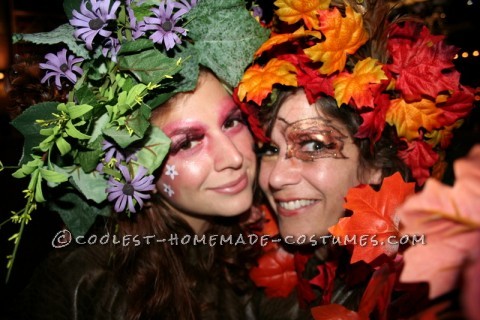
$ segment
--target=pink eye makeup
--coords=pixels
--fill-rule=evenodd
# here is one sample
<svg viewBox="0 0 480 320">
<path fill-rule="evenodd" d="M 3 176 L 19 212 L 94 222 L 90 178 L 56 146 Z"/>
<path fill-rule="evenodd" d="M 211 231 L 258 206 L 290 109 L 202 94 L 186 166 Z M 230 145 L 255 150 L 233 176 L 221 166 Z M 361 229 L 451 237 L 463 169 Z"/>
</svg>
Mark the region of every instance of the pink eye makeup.
<svg viewBox="0 0 480 320">
<path fill-rule="evenodd" d="M 183 150 L 188 150 L 193 148 L 201 142 L 205 136 L 205 130 L 202 128 L 188 127 L 186 128 L 180 128 L 172 131 L 169 135 L 172 142 L 170 149 L 170 154 L 174 155 Z"/>
<path fill-rule="evenodd" d="M 295 157 L 303 161 L 313 161 L 320 158 L 346 158 L 342 153 L 344 145 L 344 141 L 347 137 L 338 130 L 323 119 L 319 118 L 311 118 L 297 121 L 288 125 L 285 130 L 285 138 L 287 143 L 286 158 Z"/>
</svg>

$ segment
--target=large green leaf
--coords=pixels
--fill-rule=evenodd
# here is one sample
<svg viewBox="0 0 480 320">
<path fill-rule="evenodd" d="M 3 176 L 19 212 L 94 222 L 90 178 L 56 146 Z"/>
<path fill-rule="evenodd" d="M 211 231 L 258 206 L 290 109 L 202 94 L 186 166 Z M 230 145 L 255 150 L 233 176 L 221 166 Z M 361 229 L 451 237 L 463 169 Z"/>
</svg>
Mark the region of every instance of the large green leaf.
<svg viewBox="0 0 480 320">
<path fill-rule="evenodd" d="M 85 48 L 83 44 L 81 45 L 77 43 L 73 35 L 75 30 L 74 27 L 67 23 L 66 23 L 49 32 L 45 32 L 30 34 L 14 34 L 13 39 L 13 43 L 20 41 L 26 41 L 31 42 L 37 44 L 57 44 L 62 42 L 66 44 L 70 50 L 78 56 L 84 58 L 88 58 L 89 52 Z"/>
<path fill-rule="evenodd" d="M 89 173 L 85 173 L 79 166 L 75 170 L 70 173 L 70 178 L 72 183 L 87 199 L 92 200 L 100 204 L 107 199 L 106 187 L 107 189 L 107 180 L 104 179 L 102 174 L 96 171 L 93 171 Z"/>
<path fill-rule="evenodd" d="M 254 53 L 268 37 L 268 31 L 259 24 L 250 14 L 245 8 L 245 2 L 242 0 L 201 0 L 192 10 L 188 17 L 189 21 L 188 28 L 190 30 L 188 34 L 194 41 L 196 49 L 198 53 L 199 63 L 211 69 L 215 74 L 229 85 L 233 87 L 237 85 L 245 69 L 252 60 Z"/>
<path fill-rule="evenodd" d="M 141 137 L 135 134 L 130 134 L 125 128 L 119 129 L 118 129 L 114 127 L 109 127 L 111 128 L 104 129 L 103 132 L 106 136 L 108 136 L 114 140 L 121 148 L 125 148 L 127 147 L 134 142 L 139 140 L 143 138 L 143 136 Z"/>
<path fill-rule="evenodd" d="M 159 167 L 168 152 L 170 145 L 170 140 L 157 126 L 152 126 L 147 140 L 140 151 L 136 153 L 137 159 L 137 163 L 148 169 L 148 173 L 151 174 Z"/>
<path fill-rule="evenodd" d="M 177 59 L 173 59 L 168 57 L 159 51 L 152 48 L 153 49 L 146 50 L 139 53 L 132 54 L 118 57 L 118 65 L 120 70 L 125 71 L 131 71 L 139 81 L 145 84 L 157 84 L 167 77 L 176 74 L 181 69 L 181 65 L 177 64 Z"/>
<path fill-rule="evenodd" d="M 90 201 L 91 202 L 85 200 L 72 189 L 67 191 L 62 195 L 49 202 L 48 203 L 52 210 L 58 212 L 67 227 L 72 233 L 74 237 L 82 236 L 86 234 L 95 221 L 97 215 L 108 216 L 111 209 L 108 203 L 102 206 L 95 205 L 95 203 Z"/>
<path fill-rule="evenodd" d="M 41 129 L 40 125 L 36 123 L 36 120 L 41 119 L 50 119 L 54 118 L 52 113 L 57 113 L 57 108 L 58 102 L 44 102 L 30 107 L 24 111 L 21 115 L 14 119 L 11 123 L 18 131 L 22 133 L 25 139 L 22 156 L 19 163 L 21 165 L 26 163 L 32 159 L 31 154 L 33 148 L 38 146 L 45 138 L 45 137 L 39 134 Z"/>
</svg>

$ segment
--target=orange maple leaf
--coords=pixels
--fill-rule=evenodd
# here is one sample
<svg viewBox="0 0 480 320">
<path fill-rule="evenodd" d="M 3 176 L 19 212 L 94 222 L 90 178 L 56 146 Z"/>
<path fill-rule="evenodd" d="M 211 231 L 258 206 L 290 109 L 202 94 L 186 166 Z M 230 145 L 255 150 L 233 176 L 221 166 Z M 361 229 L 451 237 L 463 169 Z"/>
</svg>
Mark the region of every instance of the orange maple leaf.
<svg viewBox="0 0 480 320">
<path fill-rule="evenodd" d="M 313 31 L 305 30 L 303 26 L 297 30 L 293 33 L 279 34 L 275 34 L 271 35 L 269 39 L 263 43 L 259 49 L 255 52 L 254 56 L 260 56 L 264 52 L 269 50 L 273 47 L 289 41 L 303 37 L 312 36 L 321 39 L 323 35 L 318 31 Z"/>
<path fill-rule="evenodd" d="M 386 122 L 395 126 L 400 137 L 405 137 L 409 142 L 420 137 L 419 128 L 424 128 L 428 131 L 441 127 L 438 119 L 442 112 L 441 109 L 437 108 L 435 102 L 427 99 L 423 99 L 417 102 L 408 103 L 402 99 L 393 99 L 391 105 L 386 115 Z"/>
<path fill-rule="evenodd" d="M 410 195 L 414 193 L 414 183 L 405 183 L 398 172 L 393 175 L 384 179 L 381 188 L 378 192 L 367 185 L 363 185 L 349 190 L 344 207 L 353 211 L 352 217 L 341 218 L 338 223 L 328 229 L 332 235 L 341 239 L 346 239 L 340 244 L 348 244 L 347 238 L 356 240 L 351 242 L 353 245 L 353 253 L 351 259 L 351 264 L 361 260 L 367 263 L 371 262 L 381 255 L 384 254 L 391 257 L 395 255 L 398 250 L 398 245 L 397 241 L 392 241 L 390 237 L 398 237 L 399 233 L 398 228 L 398 220 L 395 214 L 396 208 Z"/>
<path fill-rule="evenodd" d="M 248 101 L 253 101 L 260 105 L 263 99 L 267 97 L 272 90 L 274 84 L 280 84 L 293 86 L 297 86 L 296 67 L 289 62 L 273 58 L 265 66 L 255 65 L 251 66 L 244 74 L 242 79 L 239 84 L 238 95 L 241 101 L 246 97 Z"/>
<path fill-rule="evenodd" d="M 315 320 L 368 320 L 368 318 L 364 317 L 358 313 L 354 311 L 350 310 L 343 306 L 338 304 L 330 304 L 314 307 L 311 310 L 312 315 Z"/>
<path fill-rule="evenodd" d="M 323 22 L 320 29 L 326 38 L 325 42 L 322 42 L 304 50 L 307 55 L 315 62 L 324 62 L 318 71 L 328 75 L 336 71 L 342 71 L 345 66 L 347 55 L 355 53 L 369 38 L 367 31 L 363 27 L 363 18 L 361 14 L 357 13 L 349 6 L 346 7 L 345 17 L 343 17 L 336 7 L 331 11 L 323 10 L 320 14 Z"/>
<path fill-rule="evenodd" d="M 374 96 L 372 90 L 369 88 L 371 84 L 380 84 L 382 80 L 386 80 L 388 79 L 385 73 L 382 69 L 382 65 L 378 63 L 378 60 L 370 58 L 370 57 L 356 63 L 352 74 L 345 72 L 340 74 L 333 82 L 334 89 L 335 93 L 334 96 L 339 107 L 344 103 L 349 105 L 350 98 L 354 100 L 358 108 L 365 106 L 374 108 Z"/>
<path fill-rule="evenodd" d="M 328 9 L 331 0 L 312 0 L 308 1 L 302 0 L 278 0 L 274 3 L 279 9 L 275 11 L 279 19 L 289 24 L 293 24 L 303 19 L 305 24 L 308 29 L 319 29 L 319 21 L 317 15 L 319 10 Z"/>
</svg>

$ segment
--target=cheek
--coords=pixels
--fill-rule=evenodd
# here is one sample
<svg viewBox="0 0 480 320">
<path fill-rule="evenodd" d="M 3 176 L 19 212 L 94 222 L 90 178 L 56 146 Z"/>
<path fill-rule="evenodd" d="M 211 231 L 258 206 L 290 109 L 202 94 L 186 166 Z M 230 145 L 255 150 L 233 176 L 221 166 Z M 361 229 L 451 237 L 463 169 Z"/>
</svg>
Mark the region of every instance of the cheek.
<svg viewBox="0 0 480 320">
<path fill-rule="evenodd" d="M 256 158 L 256 156 L 254 152 L 254 143 L 252 135 L 250 133 L 246 127 L 239 132 L 230 136 L 231 141 L 232 141 L 235 146 L 244 156 L 250 160 Z"/>
<path fill-rule="evenodd" d="M 186 190 L 201 186 L 206 179 L 209 171 L 208 166 L 204 158 L 197 156 L 195 161 L 191 161 L 183 159 L 179 159 L 182 157 L 175 156 L 169 158 L 165 166 L 157 183 L 157 189 L 164 194 L 174 198 L 179 196 L 180 190 Z"/>
</svg>

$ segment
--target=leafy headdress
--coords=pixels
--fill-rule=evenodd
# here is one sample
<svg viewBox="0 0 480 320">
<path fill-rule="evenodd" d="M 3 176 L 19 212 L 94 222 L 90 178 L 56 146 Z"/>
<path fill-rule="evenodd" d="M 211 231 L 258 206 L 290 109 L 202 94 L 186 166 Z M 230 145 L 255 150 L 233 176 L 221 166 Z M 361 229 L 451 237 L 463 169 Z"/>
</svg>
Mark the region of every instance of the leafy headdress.
<svg viewBox="0 0 480 320">
<path fill-rule="evenodd" d="M 46 54 L 46 62 L 39 65 L 46 71 L 42 81 L 66 93 L 67 102 L 48 101 L 31 106 L 11 123 L 26 137 L 19 169 L 12 175 L 17 178 L 30 178 L 30 183 L 25 191 L 26 205 L 22 210 L 13 213 L 11 220 L 20 225 L 20 231 L 9 238 L 15 242 L 14 254 L 9 257 L 8 268 L 11 268 L 22 232 L 38 205 L 45 203 L 60 214 L 64 222 L 74 236 L 85 234 L 98 215 L 110 216 L 112 206 L 116 212 L 135 213 L 143 204 L 153 187 L 153 173 L 161 164 L 169 149 L 170 141 L 160 129 L 150 124 L 149 120 L 152 110 L 177 93 L 194 90 L 201 66 L 211 69 L 226 86 L 232 88 L 238 83 L 244 70 L 251 61 L 253 53 L 268 36 L 268 31 L 260 26 L 247 9 L 244 0 L 147 0 L 66 0 L 64 6 L 69 22 L 48 33 L 14 35 L 14 42 L 26 41 L 38 44 L 60 44 L 64 47 L 57 53 Z"/>
<path fill-rule="evenodd" d="M 387 126 L 394 130 L 399 138 L 395 141 L 400 159 L 409 167 L 419 186 L 433 173 L 444 167 L 444 151 L 450 143 L 454 129 L 458 128 L 473 106 L 473 90 L 460 84 L 460 76 L 452 61 L 458 49 L 444 42 L 444 36 L 432 35 L 424 24 L 402 18 L 388 19 L 390 8 L 384 1 L 366 0 L 320 0 L 312 1 L 290 0 L 277 0 L 275 14 L 270 25 L 272 31 L 269 39 L 256 51 L 254 63 L 248 68 L 236 90 L 243 107 L 250 115 L 249 119 L 260 139 L 265 139 L 257 118 L 258 108 L 268 108 L 275 99 L 278 87 L 303 87 L 311 104 L 320 96 L 332 96 L 339 107 L 355 109 L 363 120 L 355 137 L 366 138 L 375 143 L 380 139 Z"/>
</svg>

